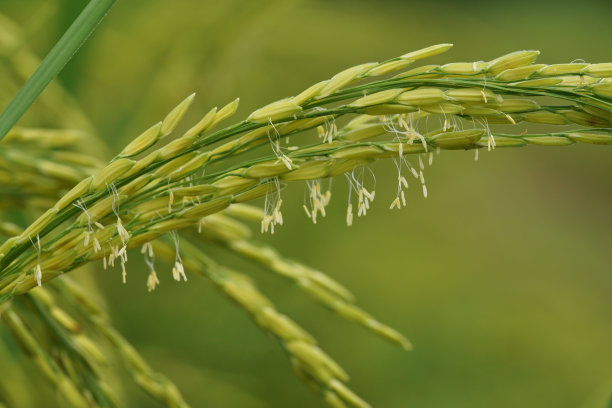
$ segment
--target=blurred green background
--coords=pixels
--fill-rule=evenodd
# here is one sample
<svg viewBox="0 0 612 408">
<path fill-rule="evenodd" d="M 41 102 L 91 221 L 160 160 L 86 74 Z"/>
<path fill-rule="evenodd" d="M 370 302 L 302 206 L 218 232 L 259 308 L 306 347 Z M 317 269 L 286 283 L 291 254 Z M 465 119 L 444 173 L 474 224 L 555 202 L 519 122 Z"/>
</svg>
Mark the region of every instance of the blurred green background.
<svg viewBox="0 0 612 408">
<path fill-rule="evenodd" d="M 351 387 L 376 407 L 519 407 L 602 408 L 612 388 L 612 212 L 612 150 L 604 146 L 576 145 L 563 148 L 532 147 L 482 152 L 476 163 L 471 152 L 443 152 L 427 172 L 429 197 L 425 200 L 417 189 L 410 190 L 408 207 L 400 212 L 387 210 L 395 189 L 395 173 L 390 163 L 374 165 L 378 181 L 374 210 L 349 228 L 345 225 L 346 185 L 339 179 L 326 219 L 314 226 L 301 209 L 304 185 L 293 185 L 283 194 L 285 225 L 273 236 L 260 237 L 290 256 L 328 273 L 354 291 L 361 306 L 408 336 L 416 348 L 408 354 L 316 306 L 296 288 L 249 266 L 247 270 L 279 307 L 316 336 L 322 346 L 352 374 Z M 58 80 L 74 96 L 112 152 L 160 118 L 186 95 L 196 90 L 197 98 L 186 122 L 192 123 L 211 107 L 242 98 L 236 121 L 265 103 L 294 94 L 348 66 L 385 59 L 440 42 L 454 42 L 455 48 L 425 64 L 485 60 L 519 49 L 541 49 L 540 63 L 561 63 L 581 59 L 591 62 L 611 62 L 612 2 L 587 0 L 567 6 L 551 1 L 480 2 L 326 1 L 267 1 L 119 1 L 90 40 L 63 72 Z M 205 281 L 171 282 L 169 268 L 161 275 L 162 285 L 150 295 L 145 288 L 146 272 L 132 265 L 128 285 L 121 284 L 120 271 L 111 270 L 97 275 L 116 325 L 156 368 L 174 380 L 194 407 L 310 407 L 322 404 L 293 375 L 281 348 Z M 83 1 L 1 0 L 0 10 L 25 28 L 29 45 L 43 56 L 87 2 Z M 128 386 L 131 407 L 157 406 L 134 387 Z M 238 268 L 247 266 L 220 254 L 221 259 Z M 29 115 L 22 123 L 44 124 Z"/>
</svg>

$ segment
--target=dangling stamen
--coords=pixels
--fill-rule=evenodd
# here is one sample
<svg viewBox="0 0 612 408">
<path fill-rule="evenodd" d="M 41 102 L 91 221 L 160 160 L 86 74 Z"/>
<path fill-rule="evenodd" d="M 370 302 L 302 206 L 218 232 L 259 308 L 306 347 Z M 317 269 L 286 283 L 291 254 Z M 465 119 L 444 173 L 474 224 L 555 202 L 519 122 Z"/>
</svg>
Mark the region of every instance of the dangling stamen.
<svg viewBox="0 0 612 408">
<path fill-rule="evenodd" d="M 118 234 L 124 247 L 126 246 L 130 236 L 129 237 L 129 233 L 124 227 L 120 218 L 117 218 L 117 221 L 116 225 Z"/>
<path fill-rule="evenodd" d="M 480 89 L 482 90 L 480 91 L 483 98 L 485 104 L 489 103 L 488 102 L 486 94 L 484 89 Z"/>
<path fill-rule="evenodd" d="M 112 182 L 111 184 L 107 184 L 107 188 L 109 192 L 113 197 L 112 204 L 112 209 L 113 213 L 117 216 L 117 223 L 116 221 L 117 232 L 124 247 L 126 247 L 128 241 L 130 237 L 129 232 L 125 228 L 122 223 L 119 213 L 119 195 L 116 188 Z"/>
<path fill-rule="evenodd" d="M 280 161 L 290 170 L 292 170 L 292 160 L 288 156 L 284 154 L 280 146 L 279 140 L 280 138 L 280 134 L 276 128 L 271 120 L 269 120 L 269 125 L 266 130 L 266 133 L 270 142 L 273 152 L 279 161 Z M 270 133 L 271 128 L 274 132 L 274 141 Z"/>
<path fill-rule="evenodd" d="M 182 260 L 179 251 L 179 247 L 178 234 L 173 230 L 172 235 L 175 245 L 176 254 L 175 263 L 172 272 L 174 280 L 180 281 L 182 277 L 184 281 L 187 281 Z"/>
<path fill-rule="evenodd" d="M 401 207 L 401 205 L 399 197 L 396 197 L 392 202 L 390 208 L 391 209 L 398 207 L 396 208 L 400 209 Z"/>
<path fill-rule="evenodd" d="M 90 235 L 94 235 L 94 241 L 97 241 L 95 237 L 93 227 L 92 228 L 91 216 L 86 207 L 84 203 L 80 199 L 73 203 L 72 205 L 82 210 L 85 214 L 88 220 L 88 231 L 86 231 L 86 232 L 83 245 L 86 247 L 89 245 L 90 239 Z M 97 252 L 95 242 L 94 244 L 94 251 Z M 96 224 L 98 224 L 97 221 Z"/>
<path fill-rule="evenodd" d="M 154 258 L 155 260 L 152 243 L 148 242 L 143 245 L 142 248 L 141 253 L 144 254 L 144 259 L 150 272 L 147 278 L 147 289 L 149 292 L 153 291 L 160 282 L 156 273 L 154 266 Z"/>
<path fill-rule="evenodd" d="M 351 226 L 353 221 L 353 216 L 352 205 L 350 202 L 347 207 L 347 212 L 346 221 L 348 226 Z"/>
<path fill-rule="evenodd" d="M 152 268 L 147 278 L 147 288 L 148 292 L 149 292 L 153 291 L 160 282 L 157 275 L 155 270 L 153 269 Z"/>
<path fill-rule="evenodd" d="M 98 253 L 102 248 L 96 236 L 94 234 L 93 239 L 93 243 L 94 253 Z"/>
<path fill-rule="evenodd" d="M 270 189 L 270 185 L 273 183 L 268 183 L 268 189 L 266 193 L 264 207 L 264 216 L 261 223 L 261 233 L 270 231 L 274 235 L 274 228 L 276 224 L 283 225 L 283 218 L 280 209 L 282 202 L 280 195 L 280 184 L 277 176 L 273 178 L 275 189 L 274 193 Z"/>
<path fill-rule="evenodd" d="M 168 211 L 168 213 L 170 213 L 172 212 L 172 207 L 174 200 L 174 195 L 172 191 L 169 191 Z"/>
<path fill-rule="evenodd" d="M 32 237 L 29 237 L 30 241 L 36 250 L 37 252 L 37 263 L 34 269 L 33 274 L 35 280 L 36 280 L 38 287 L 42 286 L 42 270 L 40 265 L 41 253 L 41 248 L 40 237 L 37 233 L 37 244 L 35 244 L 31 238 Z"/>
<path fill-rule="evenodd" d="M 125 267 L 125 263 L 122 258 L 121 264 L 122 272 L 122 281 L 125 285 L 127 281 L 127 272 Z"/>
</svg>

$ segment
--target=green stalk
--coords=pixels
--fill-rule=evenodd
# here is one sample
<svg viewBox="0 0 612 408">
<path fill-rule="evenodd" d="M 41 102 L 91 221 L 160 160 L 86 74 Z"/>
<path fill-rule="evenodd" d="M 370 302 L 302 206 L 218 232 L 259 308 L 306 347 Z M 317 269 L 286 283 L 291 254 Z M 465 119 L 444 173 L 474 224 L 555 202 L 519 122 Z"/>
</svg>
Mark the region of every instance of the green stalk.
<svg viewBox="0 0 612 408">
<path fill-rule="evenodd" d="M 59 73 L 90 35 L 113 6 L 116 0 L 91 0 L 76 19 L 51 50 L 34 73 L 19 91 L 0 115 L 0 141 L 4 137 L 47 86 Z"/>
</svg>

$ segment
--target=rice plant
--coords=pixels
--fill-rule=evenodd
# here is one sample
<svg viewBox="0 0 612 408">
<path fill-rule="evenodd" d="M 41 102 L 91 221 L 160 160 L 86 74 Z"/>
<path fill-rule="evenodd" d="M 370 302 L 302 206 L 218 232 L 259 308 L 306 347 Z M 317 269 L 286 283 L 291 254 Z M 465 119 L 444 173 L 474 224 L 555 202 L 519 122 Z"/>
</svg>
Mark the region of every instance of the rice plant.
<svg viewBox="0 0 612 408">
<path fill-rule="evenodd" d="M 390 59 L 350 67 L 291 96 L 259 108 L 245 118 L 235 118 L 239 99 L 201 113 L 201 120 L 178 132 L 196 94 L 189 95 L 105 162 L 92 147 L 99 143 L 79 109 L 64 98 L 60 87 L 49 91 L 54 107 L 82 119 L 83 129 L 40 129 L 13 127 L 0 144 L 0 178 L 2 221 L 0 225 L 0 305 L 2 324 L 11 334 L 2 338 L 5 350 L 20 350 L 69 407 L 126 406 L 112 361 L 122 363 L 138 386 L 168 407 L 189 407 L 174 382 L 154 370 L 118 331 L 88 289 L 67 276 L 69 272 L 98 263 L 124 281 L 141 278 L 143 290 L 162 290 L 165 280 L 205 279 L 250 316 L 258 327 L 279 342 L 295 374 L 330 407 L 369 407 L 367 402 L 348 386 L 348 373 L 320 347 L 314 336 L 276 308 L 250 275 L 221 264 L 204 243 L 212 243 L 291 282 L 338 317 L 346 319 L 409 351 L 412 347 L 408 339 L 358 306 L 351 292 L 327 274 L 285 256 L 256 237 L 285 229 L 282 211 L 287 206 L 300 206 L 314 224 L 326 216 L 344 218 L 348 228 L 376 204 L 396 211 L 407 206 L 408 185 L 416 186 L 423 197 L 427 198 L 426 169 L 445 150 L 472 150 L 475 156 L 498 149 L 534 145 L 555 147 L 583 143 L 598 145 L 612 144 L 612 63 L 541 64 L 538 50 L 517 51 L 491 60 L 428 65 L 421 61 L 449 50 L 452 44 L 438 44 Z M 332 179 L 348 184 L 349 193 L 344 214 L 334 214 L 326 209 L 333 195 Z M 303 204 L 282 199 L 285 185 L 302 183 L 307 191 Z M 376 177 L 392 176 L 397 185 L 396 195 L 383 197 L 376 193 Z M 148 269 L 146 280 L 131 271 L 129 258 L 142 256 Z M 371 167 L 376 160 L 394 163 L 391 175 L 375 174 Z M 9 69 L 18 72 L 23 68 L 13 53 L 6 53 Z M 4 366 L 18 366 L 11 351 L 0 353 Z M 30 218 L 16 223 L 10 217 L 18 209 L 26 209 Z M 6 38 L 17 38 L 8 23 L 0 26 Z M 159 270 L 158 259 L 174 264 L 170 271 Z M 548 130 L 531 132 L 526 124 L 544 125 Z"/>
</svg>

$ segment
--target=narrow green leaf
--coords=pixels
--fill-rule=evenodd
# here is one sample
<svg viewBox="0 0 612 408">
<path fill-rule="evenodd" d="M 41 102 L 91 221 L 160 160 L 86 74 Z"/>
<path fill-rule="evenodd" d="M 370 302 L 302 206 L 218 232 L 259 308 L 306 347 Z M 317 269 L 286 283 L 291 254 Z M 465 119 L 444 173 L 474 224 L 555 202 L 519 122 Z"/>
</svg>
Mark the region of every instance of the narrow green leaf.
<svg viewBox="0 0 612 408">
<path fill-rule="evenodd" d="M 76 19 L 51 50 L 34 73 L 19 91 L 0 115 L 0 140 L 3 138 L 47 86 L 59 73 L 95 29 L 100 22 L 113 6 L 116 0 L 91 0 Z"/>
</svg>

